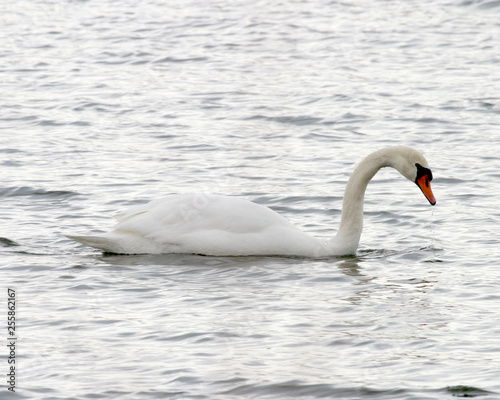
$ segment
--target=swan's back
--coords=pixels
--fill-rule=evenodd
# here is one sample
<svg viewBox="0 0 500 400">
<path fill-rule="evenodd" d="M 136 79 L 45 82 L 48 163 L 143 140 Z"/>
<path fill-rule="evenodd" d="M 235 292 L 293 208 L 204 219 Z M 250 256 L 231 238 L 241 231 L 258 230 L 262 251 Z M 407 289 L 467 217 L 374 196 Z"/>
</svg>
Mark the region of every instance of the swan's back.
<svg viewBox="0 0 500 400">
<path fill-rule="evenodd" d="M 72 236 L 73 239 L 108 252 L 133 254 L 146 253 L 194 253 L 210 255 L 314 255 L 321 246 L 319 241 L 302 232 L 280 215 L 267 207 L 239 198 L 219 195 L 194 194 L 190 195 L 176 195 L 154 201 L 143 205 L 135 206 L 116 216 L 118 222 L 113 231 L 100 236 Z"/>
</svg>

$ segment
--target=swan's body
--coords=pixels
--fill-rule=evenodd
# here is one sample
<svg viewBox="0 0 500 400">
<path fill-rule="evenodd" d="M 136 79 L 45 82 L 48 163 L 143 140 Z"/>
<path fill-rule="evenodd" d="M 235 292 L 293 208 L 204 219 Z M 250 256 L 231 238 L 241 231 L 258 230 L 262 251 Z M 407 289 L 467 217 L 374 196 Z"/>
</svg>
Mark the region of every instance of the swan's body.
<svg viewBox="0 0 500 400">
<path fill-rule="evenodd" d="M 376 151 L 367 157 L 360 163 L 351 176 L 345 190 L 340 227 L 335 237 L 329 240 L 317 239 L 303 232 L 271 209 L 243 199 L 226 196 L 201 194 L 197 195 L 175 195 L 132 208 L 117 216 L 118 223 L 111 232 L 98 236 L 67 236 L 76 241 L 108 252 L 127 254 L 156 253 L 182 253 L 227 256 L 248 255 L 274 255 L 316 257 L 354 254 L 358 246 L 362 230 L 364 195 L 368 183 L 380 168 L 389 166 L 395 168 L 404 176 L 418 185 L 431 204 L 436 204 L 430 186 L 432 175 L 425 159 L 419 152 L 408 147 L 397 146 Z"/>
</svg>

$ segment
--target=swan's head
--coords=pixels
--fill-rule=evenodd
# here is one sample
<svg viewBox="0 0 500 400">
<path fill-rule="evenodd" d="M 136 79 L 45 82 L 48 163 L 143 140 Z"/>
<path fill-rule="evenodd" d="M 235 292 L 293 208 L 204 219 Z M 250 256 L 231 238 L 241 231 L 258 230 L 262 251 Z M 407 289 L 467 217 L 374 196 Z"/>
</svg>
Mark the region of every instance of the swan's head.
<svg viewBox="0 0 500 400">
<path fill-rule="evenodd" d="M 430 183 L 433 178 L 432 173 L 424 156 L 419 152 L 409 147 L 403 146 L 396 146 L 391 149 L 396 153 L 392 160 L 392 166 L 398 170 L 401 174 L 411 181 L 416 183 L 432 206 L 436 204 L 436 200 L 431 189 Z"/>
</svg>

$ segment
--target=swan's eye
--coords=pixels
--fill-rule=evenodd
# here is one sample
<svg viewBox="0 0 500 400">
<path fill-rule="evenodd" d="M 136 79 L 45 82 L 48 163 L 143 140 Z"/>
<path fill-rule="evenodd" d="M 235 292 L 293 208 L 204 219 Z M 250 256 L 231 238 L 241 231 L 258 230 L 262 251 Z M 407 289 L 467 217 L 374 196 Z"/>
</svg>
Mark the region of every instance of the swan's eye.
<svg viewBox="0 0 500 400">
<path fill-rule="evenodd" d="M 417 174 L 415 182 L 419 179 L 424 176 L 426 176 L 426 180 L 425 182 L 427 187 L 429 186 L 429 182 L 432 181 L 433 178 L 431 170 L 428 168 L 424 167 L 418 163 L 415 163 L 415 165 L 417 169 Z"/>
</svg>

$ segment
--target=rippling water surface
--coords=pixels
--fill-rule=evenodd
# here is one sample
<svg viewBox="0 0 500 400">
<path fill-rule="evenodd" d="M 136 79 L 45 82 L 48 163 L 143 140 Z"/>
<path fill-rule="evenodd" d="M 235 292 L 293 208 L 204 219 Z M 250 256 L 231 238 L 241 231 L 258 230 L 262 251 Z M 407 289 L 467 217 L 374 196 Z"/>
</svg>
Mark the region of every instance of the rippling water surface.
<svg viewBox="0 0 500 400">
<path fill-rule="evenodd" d="M 0 72 L 2 92 L 0 99 L 0 241 L 4 320 L 9 287 L 17 292 L 16 398 L 37 399 L 449 399 L 457 397 L 500 399 L 500 183 L 500 3 L 496 1 L 266 1 L 169 2 L 24 0 L 0 4 Z M 410 145 L 424 152 L 432 167 L 437 205 L 431 208 L 416 187 L 392 170 L 382 170 L 368 187 L 365 208 L 365 229 L 355 257 L 322 259 L 263 257 L 205 257 L 190 255 L 107 256 L 65 239 L 64 234 L 99 233 L 112 227 L 111 215 L 129 206 L 174 193 L 211 192 L 241 196 L 273 208 L 306 231 L 321 238 L 333 235 L 338 225 L 344 186 L 355 164 L 375 149 L 394 144 Z M 4 379 L 8 371 L 7 346 L 1 347 L 2 398 L 10 396 Z"/>
</svg>

